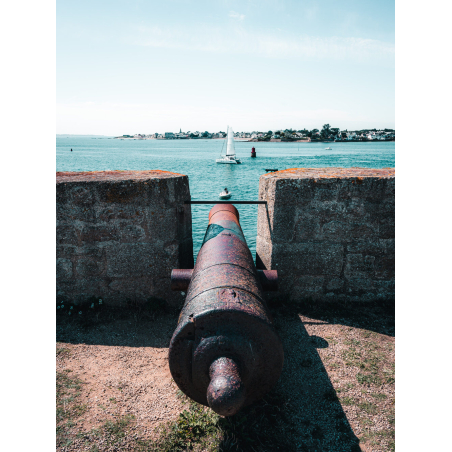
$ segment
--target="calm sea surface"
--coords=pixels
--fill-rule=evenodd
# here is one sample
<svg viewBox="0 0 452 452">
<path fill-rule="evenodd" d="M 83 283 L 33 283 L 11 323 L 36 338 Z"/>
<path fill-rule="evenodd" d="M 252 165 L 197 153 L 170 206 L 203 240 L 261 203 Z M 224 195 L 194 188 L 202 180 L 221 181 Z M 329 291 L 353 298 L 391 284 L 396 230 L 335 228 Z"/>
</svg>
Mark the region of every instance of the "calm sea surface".
<svg viewBox="0 0 452 452">
<path fill-rule="evenodd" d="M 225 140 L 122 140 L 105 137 L 58 135 L 56 139 L 56 171 L 146 170 L 159 169 L 188 175 L 192 200 L 215 200 L 225 186 L 233 194 L 231 200 L 258 200 L 259 177 L 265 173 L 265 168 L 276 168 L 280 170 L 289 168 L 310 167 L 358 167 L 381 168 L 395 166 L 395 142 L 335 143 L 264 143 L 235 142 L 236 154 L 242 161 L 241 165 L 216 164 L 215 160 L 220 154 Z M 257 205 L 238 205 L 241 225 L 249 246 L 254 256 L 256 243 L 257 225 Z M 194 252 L 196 258 L 204 236 L 208 221 L 209 205 L 192 205 Z M 251 158 L 250 154 L 252 145 L 256 147 L 257 158 Z M 329 146 L 333 150 L 324 150 Z"/>
</svg>

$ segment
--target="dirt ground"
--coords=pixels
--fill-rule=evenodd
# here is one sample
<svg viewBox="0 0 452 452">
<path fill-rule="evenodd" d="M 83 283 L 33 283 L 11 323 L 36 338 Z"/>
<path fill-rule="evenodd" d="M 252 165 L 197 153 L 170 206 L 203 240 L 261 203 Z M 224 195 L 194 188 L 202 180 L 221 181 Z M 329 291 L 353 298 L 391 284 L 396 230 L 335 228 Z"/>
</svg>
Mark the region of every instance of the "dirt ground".
<svg viewBox="0 0 452 452">
<path fill-rule="evenodd" d="M 285 361 L 282 375 L 274 391 L 281 402 L 278 406 L 278 430 L 292 446 L 290 450 L 311 451 L 343 451 L 386 452 L 394 449 L 394 307 L 372 305 L 343 307 L 305 303 L 297 306 L 272 306 L 276 327 L 283 341 Z M 146 445 L 159 437 L 158 425 L 176 423 L 187 404 L 171 377 L 168 365 L 168 345 L 177 323 L 177 312 L 150 314 L 135 309 L 120 311 L 97 306 L 94 310 L 85 309 L 81 314 L 67 307 L 57 310 L 57 451 L 151 450 Z M 279 444 L 276 437 L 274 446 L 264 445 L 246 450 L 279 450 Z M 226 446 L 224 442 L 218 450 L 245 450 Z"/>
</svg>

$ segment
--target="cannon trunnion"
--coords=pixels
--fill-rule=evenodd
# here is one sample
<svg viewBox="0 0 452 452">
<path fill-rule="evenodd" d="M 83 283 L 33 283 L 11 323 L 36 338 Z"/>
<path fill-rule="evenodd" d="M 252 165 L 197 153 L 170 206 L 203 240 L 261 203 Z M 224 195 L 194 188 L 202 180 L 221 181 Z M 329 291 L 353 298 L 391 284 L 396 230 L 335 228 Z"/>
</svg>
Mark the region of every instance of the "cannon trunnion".
<svg viewBox="0 0 452 452">
<path fill-rule="evenodd" d="M 259 399 L 275 385 L 281 373 L 283 364 L 283 350 L 281 341 L 275 330 L 265 304 L 263 290 L 275 290 L 277 286 L 277 271 L 258 272 L 240 226 L 239 213 L 235 207 L 229 204 L 217 204 L 209 212 L 209 224 L 193 270 L 173 270 L 171 277 L 173 290 L 188 290 L 185 302 L 179 317 L 178 325 L 171 340 L 169 350 L 169 367 L 174 380 L 184 393 L 197 402 L 209 406 L 219 414 L 227 416 L 235 414 L 243 407 Z"/>
</svg>

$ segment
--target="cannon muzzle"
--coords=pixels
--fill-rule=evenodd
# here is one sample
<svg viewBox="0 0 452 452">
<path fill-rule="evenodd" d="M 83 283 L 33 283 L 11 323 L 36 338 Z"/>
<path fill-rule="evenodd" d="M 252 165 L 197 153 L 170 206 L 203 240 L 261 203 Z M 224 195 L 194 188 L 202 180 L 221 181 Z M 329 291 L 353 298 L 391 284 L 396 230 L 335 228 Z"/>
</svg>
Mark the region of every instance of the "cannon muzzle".
<svg viewBox="0 0 452 452">
<path fill-rule="evenodd" d="M 264 290 L 277 290 L 278 282 L 276 270 L 257 271 L 239 223 L 239 212 L 232 204 L 217 204 L 209 212 L 209 223 L 194 269 L 172 270 L 171 285 L 173 290 L 187 291 L 185 303 L 180 314 L 178 324 L 170 343 L 169 352 L 169 365 L 174 381 L 185 394 L 197 402 L 210 407 L 220 415 L 229 416 L 235 414 L 242 408 L 258 400 L 276 384 L 283 367 L 283 350 L 281 341 L 274 328 L 264 298 Z"/>
</svg>

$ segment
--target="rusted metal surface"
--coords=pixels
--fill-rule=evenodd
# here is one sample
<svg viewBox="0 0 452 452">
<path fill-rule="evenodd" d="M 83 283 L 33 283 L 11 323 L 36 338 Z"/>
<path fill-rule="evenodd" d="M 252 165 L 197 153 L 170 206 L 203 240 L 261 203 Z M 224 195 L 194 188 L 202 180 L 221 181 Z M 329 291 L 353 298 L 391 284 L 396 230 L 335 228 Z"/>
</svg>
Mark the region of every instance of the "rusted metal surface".
<svg viewBox="0 0 452 452">
<path fill-rule="evenodd" d="M 208 200 L 186 200 L 185 199 L 184 204 L 233 204 L 248 204 L 246 205 L 255 204 L 263 204 L 263 205 L 267 204 L 267 200 L 246 201 L 235 201 L 227 200 L 229 201 Z"/>
<path fill-rule="evenodd" d="M 178 325 L 171 340 L 169 351 L 169 364 L 171 373 L 179 388 L 192 399 L 211 408 L 219 414 L 227 416 L 235 414 L 243 407 L 259 399 L 274 386 L 280 375 L 283 363 L 283 351 L 281 342 L 274 328 L 264 300 L 264 290 L 277 290 L 277 271 L 258 272 L 240 226 L 238 210 L 228 203 L 213 206 L 209 214 L 209 225 L 191 277 L 184 306 L 181 312 Z M 187 281 L 188 271 L 183 275 L 180 270 L 173 270 L 176 290 L 181 290 L 182 283 Z"/>
<path fill-rule="evenodd" d="M 187 291 L 193 273 L 193 269 L 174 269 L 171 274 L 171 290 L 176 291 Z"/>
</svg>

